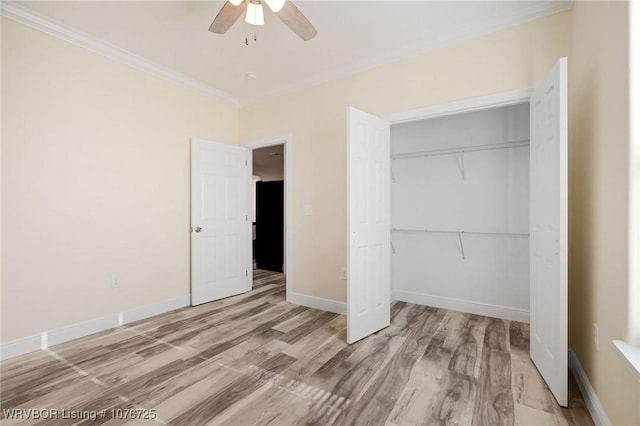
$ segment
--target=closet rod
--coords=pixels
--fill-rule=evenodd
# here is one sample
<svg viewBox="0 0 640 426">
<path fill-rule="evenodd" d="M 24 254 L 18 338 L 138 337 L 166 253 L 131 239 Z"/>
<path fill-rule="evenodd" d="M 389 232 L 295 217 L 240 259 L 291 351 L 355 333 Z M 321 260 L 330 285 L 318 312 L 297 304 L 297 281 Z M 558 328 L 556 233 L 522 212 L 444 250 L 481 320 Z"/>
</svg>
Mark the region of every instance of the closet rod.
<svg viewBox="0 0 640 426">
<path fill-rule="evenodd" d="M 435 156 L 446 155 L 468 152 L 484 151 L 522 147 L 529 146 L 529 140 L 527 139 L 503 143 L 472 146 L 423 151 L 409 153 L 397 154 L 390 156 L 394 160 L 406 159 L 410 158 Z"/>
<path fill-rule="evenodd" d="M 394 228 L 391 230 L 395 232 L 418 233 L 418 232 L 427 233 L 445 235 L 464 235 L 477 236 L 500 237 L 527 238 L 529 237 L 529 234 L 513 233 L 480 232 L 470 231 L 441 231 L 425 229 L 404 229 Z"/>
</svg>

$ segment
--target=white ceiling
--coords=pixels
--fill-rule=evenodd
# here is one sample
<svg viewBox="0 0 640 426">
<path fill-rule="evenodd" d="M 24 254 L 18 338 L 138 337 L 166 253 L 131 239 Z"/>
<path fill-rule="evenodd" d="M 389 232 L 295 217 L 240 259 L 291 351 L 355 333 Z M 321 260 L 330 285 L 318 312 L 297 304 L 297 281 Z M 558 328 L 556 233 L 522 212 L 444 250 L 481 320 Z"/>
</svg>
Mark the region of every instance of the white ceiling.
<svg viewBox="0 0 640 426">
<path fill-rule="evenodd" d="M 218 1 L 137 1 L 13 2 L 3 6 L 3 15 L 11 7 L 26 13 L 32 21 L 54 22 L 59 32 L 69 29 L 80 34 L 85 43 L 104 42 L 140 57 L 181 78 L 230 99 L 246 104 L 275 95 L 295 90 L 466 39 L 570 8 L 570 1 L 311 1 L 297 0 L 296 4 L 319 31 L 313 40 L 304 42 L 265 7 L 265 27 L 256 27 L 245 23 L 241 17 L 224 36 L 210 33 L 207 29 L 224 2 Z M 251 81 L 245 77 L 247 72 L 257 72 L 257 79 Z M 245 45 L 245 37 L 252 39 L 255 33 L 257 40 Z"/>
</svg>

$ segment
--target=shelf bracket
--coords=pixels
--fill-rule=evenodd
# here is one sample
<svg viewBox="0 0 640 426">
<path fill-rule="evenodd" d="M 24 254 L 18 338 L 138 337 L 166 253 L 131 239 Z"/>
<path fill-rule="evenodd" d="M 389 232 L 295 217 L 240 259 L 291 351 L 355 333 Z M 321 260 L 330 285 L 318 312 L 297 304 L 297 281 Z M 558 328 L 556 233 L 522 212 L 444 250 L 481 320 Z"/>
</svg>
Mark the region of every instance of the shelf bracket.
<svg viewBox="0 0 640 426">
<path fill-rule="evenodd" d="M 393 243 L 394 242 L 390 240 L 390 246 L 393 254 L 396 254 L 396 249 Z"/>
<path fill-rule="evenodd" d="M 462 259 L 464 260 L 466 259 L 465 254 L 463 243 L 461 236 L 462 232 L 459 232 L 458 235 L 459 244 L 460 246 Z"/>
<path fill-rule="evenodd" d="M 460 168 L 462 179 L 465 180 L 465 175 L 464 156 L 464 150 L 461 150 L 460 153 Z"/>
<path fill-rule="evenodd" d="M 390 175 L 392 183 L 396 183 L 395 174 L 394 176 L 393 167 L 390 163 Z"/>
</svg>

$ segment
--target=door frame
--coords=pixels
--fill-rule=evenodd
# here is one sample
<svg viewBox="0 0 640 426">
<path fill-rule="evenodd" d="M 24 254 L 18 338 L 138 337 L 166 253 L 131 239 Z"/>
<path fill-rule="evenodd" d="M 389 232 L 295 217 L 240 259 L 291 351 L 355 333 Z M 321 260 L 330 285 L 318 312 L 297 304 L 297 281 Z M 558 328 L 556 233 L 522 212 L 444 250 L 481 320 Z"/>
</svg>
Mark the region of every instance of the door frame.
<svg viewBox="0 0 640 426">
<path fill-rule="evenodd" d="M 292 272 L 293 259 L 292 244 L 292 235 L 293 231 L 292 222 L 293 215 L 292 214 L 292 170 L 292 151 L 291 147 L 292 139 L 291 133 L 247 142 L 240 145 L 251 150 L 273 146 L 284 145 L 284 230 L 285 234 L 284 239 L 284 267 L 286 290 L 286 300 L 291 303 L 290 296 L 293 277 Z M 253 258 L 251 263 L 253 265 Z"/>
<path fill-rule="evenodd" d="M 531 95 L 533 92 L 533 88 L 528 88 L 499 93 L 478 97 L 471 98 L 429 106 L 391 114 L 382 118 L 389 121 L 391 125 L 426 119 L 459 114 L 464 113 L 514 105 L 528 103 Z"/>
</svg>

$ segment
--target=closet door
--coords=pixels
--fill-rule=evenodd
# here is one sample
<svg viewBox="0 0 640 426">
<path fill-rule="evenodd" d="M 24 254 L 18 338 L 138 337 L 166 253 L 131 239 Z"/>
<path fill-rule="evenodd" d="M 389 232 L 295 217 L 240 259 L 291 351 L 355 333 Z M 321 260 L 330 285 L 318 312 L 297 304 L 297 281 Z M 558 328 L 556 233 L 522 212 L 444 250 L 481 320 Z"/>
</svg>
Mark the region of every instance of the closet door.
<svg viewBox="0 0 640 426">
<path fill-rule="evenodd" d="M 389 194 L 390 178 L 390 122 L 353 108 L 349 108 L 347 137 L 348 153 L 347 167 L 348 183 L 348 222 L 347 343 L 353 343 L 389 325 L 390 321 L 390 198 Z"/>
<path fill-rule="evenodd" d="M 530 101 L 530 159 L 531 163 L 530 226 L 530 355 L 560 405 L 567 406 L 568 390 L 568 297 L 567 293 L 568 271 L 568 184 L 567 75 L 567 58 L 562 58 L 549 73 L 543 82 L 536 87 Z"/>
</svg>

